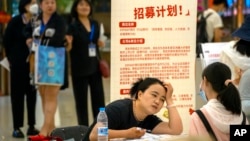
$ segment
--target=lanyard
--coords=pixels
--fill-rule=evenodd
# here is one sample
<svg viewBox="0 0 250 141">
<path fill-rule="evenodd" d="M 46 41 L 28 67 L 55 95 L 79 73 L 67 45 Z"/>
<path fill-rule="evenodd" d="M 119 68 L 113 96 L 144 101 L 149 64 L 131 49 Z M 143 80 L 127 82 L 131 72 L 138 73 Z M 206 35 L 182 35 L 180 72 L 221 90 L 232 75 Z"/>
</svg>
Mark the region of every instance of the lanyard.
<svg viewBox="0 0 250 141">
<path fill-rule="evenodd" d="M 46 25 L 42 22 L 40 26 L 40 35 L 45 31 Z"/>
<path fill-rule="evenodd" d="M 94 34 L 94 25 L 92 23 L 90 36 L 90 41 L 92 42 Z"/>
<path fill-rule="evenodd" d="M 41 20 L 40 31 L 40 35 L 42 35 L 42 34 L 45 30 L 47 25 L 50 21 L 53 15 L 49 18 L 49 19 L 46 25 L 45 23 L 44 25 L 43 20 Z"/>
</svg>

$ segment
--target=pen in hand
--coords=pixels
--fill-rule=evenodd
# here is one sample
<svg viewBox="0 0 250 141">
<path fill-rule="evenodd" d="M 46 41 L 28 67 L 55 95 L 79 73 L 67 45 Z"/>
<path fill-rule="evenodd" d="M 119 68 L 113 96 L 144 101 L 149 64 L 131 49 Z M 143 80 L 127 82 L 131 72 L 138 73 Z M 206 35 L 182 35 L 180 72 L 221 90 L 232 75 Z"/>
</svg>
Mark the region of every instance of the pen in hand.
<svg viewBox="0 0 250 141">
<path fill-rule="evenodd" d="M 148 133 L 152 133 L 153 132 L 149 129 L 146 129 L 147 134 Z"/>
<path fill-rule="evenodd" d="M 145 129 L 147 133 L 152 133 L 152 130 L 148 129 Z M 138 127 L 137 126 L 137 130 L 144 130 L 142 128 Z"/>
</svg>

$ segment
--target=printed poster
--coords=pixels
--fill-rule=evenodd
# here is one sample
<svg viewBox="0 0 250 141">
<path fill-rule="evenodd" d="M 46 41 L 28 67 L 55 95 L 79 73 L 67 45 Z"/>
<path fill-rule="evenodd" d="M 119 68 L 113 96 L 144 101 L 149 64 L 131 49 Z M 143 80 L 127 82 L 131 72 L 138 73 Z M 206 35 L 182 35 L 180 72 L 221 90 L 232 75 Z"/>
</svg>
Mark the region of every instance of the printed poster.
<svg viewBox="0 0 250 141">
<path fill-rule="evenodd" d="M 202 54 L 201 61 L 203 70 L 207 65 L 208 65 L 215 62 L 220 62 L 220 54 L 222 50 L 224 47 L 229 45 L 230 46 L 229 42 L 219 42 L 217 43 L 207 43 L 201 44 L 202 50 Z"/>
<path fill-rule="evenodd" d="M 129 97 L 129 90 L 132 83 L 142 77 L 156 77 L 166 82 L 171 82 L 174 88 L 173 98 L 183 121 L 184 132 L 188 132 L 190 116 L 189 109 L 195 107 L 195 74 L 194 76 L 195 64 L 196 24 L 197 6 L 197 0 L 143 0 L 127 0 L 123 1 L 115 0 L 111 4 L 111 76 L 111 101 L 127 97 Z M 164 120 L 168 120 L 167 110 L 164 106 L 158 114 Z"/>
</svg>

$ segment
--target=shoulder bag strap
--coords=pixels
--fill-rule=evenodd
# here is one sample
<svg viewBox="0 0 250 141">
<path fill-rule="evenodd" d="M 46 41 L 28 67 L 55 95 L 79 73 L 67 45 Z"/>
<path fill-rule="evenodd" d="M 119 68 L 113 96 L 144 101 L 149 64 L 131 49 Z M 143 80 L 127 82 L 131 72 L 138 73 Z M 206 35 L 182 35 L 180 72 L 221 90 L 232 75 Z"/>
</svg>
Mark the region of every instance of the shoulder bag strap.
<svg viewBox="0 0 250 141">
<path fill-rule="evenodd" d="M 244 112 L 242 110 L 243 118 L 242 125 L 246 125 L 246 116 Z"/>
<path fill-rule="evenodd" d="M 212 13 L 213 12 L 209 13 L 208 14 L 205 18 L 206 20 L 210 15 L 214 14 Z"/>
<path fill-rule="evenodd" d="M 196 112 L 202 121 L 208 132 L 212 138 L 216 141 L 217 141 L 217 139 L 211 127 L 206 118 L 202 112 L 201 110 L 196 110 Z"/>
</svg>

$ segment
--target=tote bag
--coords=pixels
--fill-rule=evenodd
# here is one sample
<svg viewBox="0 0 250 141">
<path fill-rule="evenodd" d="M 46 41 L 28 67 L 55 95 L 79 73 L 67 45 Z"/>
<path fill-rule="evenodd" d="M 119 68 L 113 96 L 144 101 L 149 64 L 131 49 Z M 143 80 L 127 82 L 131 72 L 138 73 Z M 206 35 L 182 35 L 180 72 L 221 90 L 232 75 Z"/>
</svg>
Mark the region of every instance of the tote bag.
<svg viewBox="0 0 250 141">
<path fill-rule="evenodd" d="M 49 46 L 40 45 L 37 49 L 35 58 L 36 62 L 35 69 L 35 83 L 37 84 L 54 85 L 61 86 L 64 82 L 65 61 L 65 48 L 63 47 L 57 48 Z"/>
</svg>

